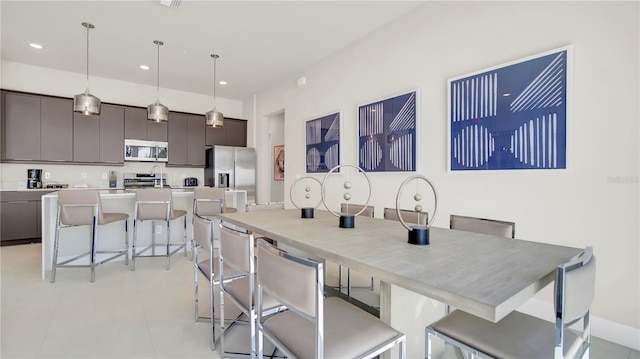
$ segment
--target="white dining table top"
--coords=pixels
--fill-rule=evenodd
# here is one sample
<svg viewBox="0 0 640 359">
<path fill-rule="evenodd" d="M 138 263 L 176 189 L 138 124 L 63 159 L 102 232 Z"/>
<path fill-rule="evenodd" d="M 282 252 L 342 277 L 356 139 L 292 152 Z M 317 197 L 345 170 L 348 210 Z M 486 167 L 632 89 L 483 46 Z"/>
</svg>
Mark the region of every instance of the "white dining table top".
<svg viewBox="0 0 640 359">
<path fill-rule="evenodd" d="M 229 213 L 219 216 L 225 221 L 289 245 L 307 253 L 348 267 L 378 279 L 445 303 L 496 323 L 548 284 L 553 281 L 556 267 L 579 254 L 581 249 L 550 244 L 434 227 L 430 228 L 430 244 L 424 246 L 412 245 L 407 242 L 407 230 L 395 221 L 359 216 L 355 218 L 355 228 L 349 229 L 338 228 L 339 219 L 326 211 L 316 210 L 314 219 L 302 219 L 298 209 L 289 210 L 236 213 Z"/>
</svg>

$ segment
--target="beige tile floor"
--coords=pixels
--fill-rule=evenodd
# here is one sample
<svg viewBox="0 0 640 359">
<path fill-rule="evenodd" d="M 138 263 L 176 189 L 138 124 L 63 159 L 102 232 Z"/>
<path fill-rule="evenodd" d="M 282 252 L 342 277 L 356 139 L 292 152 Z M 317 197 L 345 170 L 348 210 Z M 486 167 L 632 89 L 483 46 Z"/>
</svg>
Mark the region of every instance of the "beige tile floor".
<svg viewBox="0 0 640 359">
<path fill-rule="evenodd" d="M 4 359 L 19 358 L 219 358 L 218 352 L 211 352 L 209 344 L 209 322 L 193 322 L 193 271 L 191 262 L 181 255 L 172 256 L 172 270 L 166 271 L 166 259 L 152 258 L 138 260 L 136 271 L 131 271 L 121 262 L 108 263 L 97 268 L 95 283 L 89 283 L 89 269 L 59 269 L 55 284 L 40 279 L 40 244 L 0 247 L 0 357 Z M 640 359 L 639 352 L 595 338 L 590 357 L 612 359 L 617 358 Z M 202 294 L 201 299 L 201 315 L 205 315 L 209 296 Z"/>
</svg>

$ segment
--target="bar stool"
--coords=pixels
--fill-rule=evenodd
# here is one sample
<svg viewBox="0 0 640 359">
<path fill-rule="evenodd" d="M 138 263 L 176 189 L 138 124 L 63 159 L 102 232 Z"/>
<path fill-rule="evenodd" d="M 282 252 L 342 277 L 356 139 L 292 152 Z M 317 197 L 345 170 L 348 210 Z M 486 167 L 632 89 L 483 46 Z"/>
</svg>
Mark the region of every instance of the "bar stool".
<svg viewBox="0 0 640 359">
<path fill-rule="evenodd" d="M 134 230 L 132 252 L 131 271 L 135 270 L 135 261 L 137 257 L 167 257 L 167 270 L 170 270 L 170 257 L 181 249 L 184 249 L 184 255 L 187 256 L 186 221 L 187 210 L 177 210 L 173 208 L 172 193 L 170 189 L 144 189 L 136 191 L 136 200 L 134 212 Z M 138 220 L 141 222 L 150 220 L 152 224 L 151 228 L 152 236 L 150 245 L 139 251 L 137 249 Z M 183 217 L 183 241 L 175 244 L 171 243 L 171 221 Z M 156 244 L 155 221 L 166 221 L 167 240 L 166 243 Z M 156 247 L 163 247 L 165 253 L 161 254 L 156 254 Z M 143 254 L 150 250 L 152 254 Z"/>
<path fill-rule="evenodd" d="M 237 212 L 236 208 L 226 207 L 225 194 L 226 190 L 224 188 L 206 187 L 194 188 L 194 194 L 193 207 L 192 211 L 193 215 L 192 225 L 195 225 L 195 220 L 197 216 L 217 222 L 214 226 L 214 236 L 216 248 L 217 248 L 217 241 L 219 237 L 218 225 L 220 222 L 216 215 L 223 213 L 232 213 Z M 195 246 L 195 240 L 193 237 L 191 241 L 192 257 Z"/>
<path fill-rule="evenodd" d="M 129 245 L 128 238 L 128 214 L 120 213 L 103 213 L 99 193 L 97 190 L 67 190 L 58 192 L 58 207 L 54 243 L 54 249 L 51 273 L 51 283 L 55 283 L 56 269 L 60 267 L 91 267 L 91 282 L 95 282 L 95 267 L 123 255 L 125 256 L 125 265 L 128 265 L 128 249 Z M 60 239 L 60 229 L 63 228 L 75 227 L 78 226 L 91 226 L 91 232 L 90 251 L 77 255 L 58 263 L 58 258 Z M 119 250 L 105 251 L 97 251 L 98 237 L 98 226 L 112 223 L 125 220 L 125 247 Z M 89 264 L 70 264 L 88 256 L 89 258 Z M 97 255 L 102 253 L 112 254 L 99 259 Z"/>
</svg>

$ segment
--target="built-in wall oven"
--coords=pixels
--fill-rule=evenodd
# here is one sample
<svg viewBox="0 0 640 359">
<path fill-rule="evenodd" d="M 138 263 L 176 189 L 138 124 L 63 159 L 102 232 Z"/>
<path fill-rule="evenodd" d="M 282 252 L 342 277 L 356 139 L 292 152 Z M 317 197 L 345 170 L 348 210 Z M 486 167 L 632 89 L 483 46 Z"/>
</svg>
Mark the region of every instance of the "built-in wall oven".
<svg viewBox="0 0 640 359">
<path fill-rule="evenodd" d="M 125 155 L 124 161 L 130 161 L 155 162 L 168 162 L 168 143 L 159 141 L 131 140 L 125 139 L 125 147 L 124 151 Z"/>
</svg>

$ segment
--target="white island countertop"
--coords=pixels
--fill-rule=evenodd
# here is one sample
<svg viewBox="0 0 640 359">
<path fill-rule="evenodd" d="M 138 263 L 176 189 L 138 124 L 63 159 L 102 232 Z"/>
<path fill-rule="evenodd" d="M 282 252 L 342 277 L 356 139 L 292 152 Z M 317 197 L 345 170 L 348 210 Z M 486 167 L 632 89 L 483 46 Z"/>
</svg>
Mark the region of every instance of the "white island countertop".
<svg viewBox="0 0 640 359">
<path fill-rule="evenodd" d="M 51 270 L 57 210 L 57 192 L 42 195 L 42 279 L 46 278 Z M 130 250 L 133 236 L 133 223 L 136 194 L 136 190 L 108 189 L 99 190 L 102 206 L 102 211 L 106 213 L 125 213 L 129 215 L 128 237 Z M 59 257 L 88 251 L 90 240 L 90 230 L 87 225 L 75 228 L 66 228 L 61 230 L 61 242 L 59 250 Z M 106 224 L 98 227 L 98 245 L 100 250 L 122 248 L 123 244 L 123 229 L 121 223 Z M 171 188 L 173 197 L 173 208 L 187 210 L 187 239 L 192 239 L 192 226 L 191 222 L 192 214 L 193 192 L 194 186 L 184 188 Z M 226 191 L 226 206 L 235 208 L 239 211 L 246 211 L 246 190 L 235 190 L 231 189 Z M 151 226 L 146 222 L 140 224 L 138 237 L 141 242 L 151 238 Z M 171 225 L 172 238 L 182 238 L 182 225 Z M 70 188 L 57 191 L 74 190 L 85 190 L 81 189 Z M 122 256 L 119 260 L 125 260 Z"/>
</svg>

